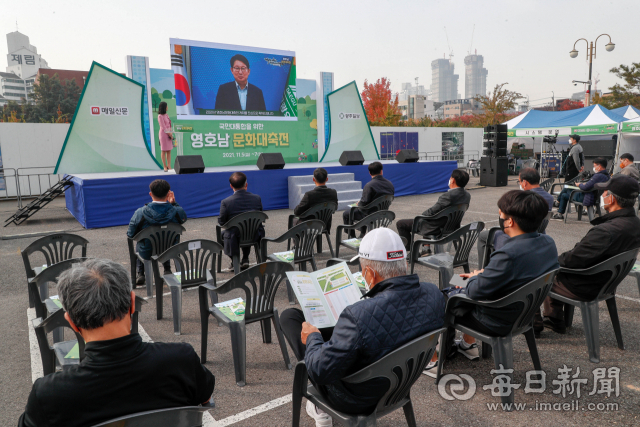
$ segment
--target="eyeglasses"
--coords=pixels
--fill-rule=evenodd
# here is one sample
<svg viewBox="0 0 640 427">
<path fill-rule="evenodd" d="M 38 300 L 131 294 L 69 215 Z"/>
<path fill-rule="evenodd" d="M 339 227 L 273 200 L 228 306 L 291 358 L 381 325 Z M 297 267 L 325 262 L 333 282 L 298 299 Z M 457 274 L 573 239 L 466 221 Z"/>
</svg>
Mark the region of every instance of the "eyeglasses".
<svg viewBox="0 0 640 427">
<path fill-rule="evenodd" d="M 248 67 L 232 67 L 233 71 L 238 72 L 246 72 L 248 69 Z"/>
</svg>

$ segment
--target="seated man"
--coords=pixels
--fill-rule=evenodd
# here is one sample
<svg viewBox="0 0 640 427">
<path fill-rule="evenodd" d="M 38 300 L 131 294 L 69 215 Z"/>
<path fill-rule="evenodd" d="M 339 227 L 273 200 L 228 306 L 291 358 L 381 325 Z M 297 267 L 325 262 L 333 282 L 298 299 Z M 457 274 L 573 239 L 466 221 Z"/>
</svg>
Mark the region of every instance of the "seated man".
<svg viewBox="0 0 640 427">
<path fill-rule="evenodd" d="M 531 191 L 512 190 L 504 194 L 498 201 L 500 227 L 510 237 L 502 248 L 493 252 L 487 265 L 483 270 L 477 270 L 469 274 L 460 274 L 468 280 L 466 288 L 454 289 L 455 293 L 464 292 L 473 300 L 493 301 L 506 296 L 544 273 L 558 268 L 557 251 L 555 243 L 552 238 L 536 231 L 548 212 L 548 203 L 539 195 Z M 470 327 L 482 333 L 499 336 L 508 334 L 522 309 L 517 303 L 500 309 L 492 309 L 475 306 L 458 319 L 459 323 Z M 462 339 L 457 342 L 457 350 L 471 360 L 480 358 L 474 337 L 464 334 Z"/>
<path fill-rule="evenodd" d="M 549 212 L 552 211 L 554 200 L 553 196 L 540 187 L 540 176 L 538 172 L 535 168 L 525 168 L 520 171 L 518 180 L 519 182 L 520 189 L 524 191 L 531 191 L 543 197 L 549 206 Z M 478 251 L 478 264 L 480 268 L 484 265 L 484 258 L 489 230 L 484 230 L 479 234 L 477 247 Z M 502 231 L 497 231 L 494 235 L 493 249 L 496 250 L 501 248 L 510 237 Z"/>
<path fill-rule="evenodd" d="M 431 216 L 436 214 L 448 207 L 463 204 L 469 205 L 471 197 L 470 193 L 464 189 L 469 180 L 469 176 L 467 172 L 461 169 L 457 169 L 453 171 L 448 183 L 449 189 L 446 193 L 442 194 L 434 205 L 422 213 L 423 216 Z M 446 218 L 442 218 L 438 220 L 428 221 L 422 221 L 420 225 L 419 234 L 423 236 L 432 235 L 439 235 L 441 228 L 446 224 Z M 410 243 L 413 224 L 413 219 L 405 219 L 397 221 L 396 225 L 399 235 L 407 240 L 407 245 Z M 407 250 L 412 249 L 407 247 Z"/>
<path fill-rule="evenodd" d="M 168 182 L 161 179 L 156 179 L 150 185 L 150 194 L 152 202 L 136 210 L 130 221 L 127 233 L 127 237 L 131 238 L 144 229 L 151 226 L 164 225 L 171 222 L 181 224 L 187 222 L 187 216 L 183 208 L 177 204 L 174 193 L 170 190 L 170 186 Z M 146 260 L 151 259 L 151 254 L 152 246 L 148 239 L 144 239 L 137 243 L 136 249 L 142 258 Z M 145 284 L 145 275 L 143 263 L 138 259 L 137 262 L 137 275 L 136 284 L 141 285 Z M 171 274 L 170 260 L 163 264 L 164 268 L 164 274 Z M 179 243 L 179 235 L 174 243 Z"/>
<path fill-rule="evenodd" d="M 241 172 L 235 172 L 229 177 L 230 186 L 234 194 L 222 200 L 220 207 L 220 214 L 218 218 L 218 223 L 222 225 L 235 216 L 245 212 L 254 211 L 263 211 L 261 196 L 247 192 L 248 185 L 247 178 L 245 174 Z M 224 230 L 222 234 L 224 245 L 224 252 L 227 256 L 232 257 L 240 253 L 238 232 L 240 231 L 235 227 L 230 228 L 232 229 Z M 249 256 L 251 247 L 242 247 L 241 269 L 245 269 L 249 267 Z M 265 235 L 263 224 L 261 224 L 255 238 L 258 243 Z M 233 271 L 233 262 L 232 260 L 229 268 Z"/>
<path fill-rule="evenodd" d="M 578 184 L 577 187 L 588 193 L 576 193 L 572 201 L 582 202 L 584 207 L 594 206 L 597 202 L 597 192 L 593 190 L 595 184 L 605 182 L 609 180 L 610 176 L 606 170 L 607 164 L 607 160 L 601 157 L 599 157 L 593 160 L 593 169 L 594 175 L 587 182 Z M 556 214 L 553 215 L 551 219 L 556 220 L 564 220 L 563 214 L 565 213 L 566 207 L 569 203 L 569 198 L 571 193 L 574 189 L 568 188 L 563 189 L 558 197 L 559 206 Z"/>
<path fill-rule="evenodd" d="M 360 263 L 368 291 L 364 299 L 345 308 L 342 312 L 335 327 L 320 330 L 306 322 L 302 311 L 294 308 L 285 310 L 280 317 L 282 329 L 297 359 L 305 361 L 311 381 L 336 410 L 351 414 L 370 413 L 388 388 L 387 380 L 374 380 L 355 385 L 343 383 L 341 379 L 371 364 L 411 340 L 443 326 L 445 299 L 435 284 L 420 282 L 417 274 L 407 275 L 406 252 L 399 236 L 389 228 L 377 228 L 365 235 L 359 249 Z M 308 402 L 307 413 L 316 420 L 316 426 L 331 425 L 329 416 Z"/>
<path fill-rule="evenodd" d="M 388 180 L 383 177 L 383 165 L 379 162 L 374 162 L 368 165 L 369 172 L 372 179 L 364 186 L 361 199 L 357 203 L 358 207 L 366 206 L 367 205 L 378 198 L 385 195 L 394 195 L 395 190 L 393 184 Z M 366 216 L 376 211 L 376 209 L 365 211 L 359 209 L 354 212 L 354 223 L 362 219 Z M 343 213 L 343 223 L 348 225 L 350 208 L 348 208 Z"/>
<path fill-rule="evenodd" d="M 82 336 L 85 342 L 85 358 L 79 364 L 35 380 L 24 411 L 19 420 L 19 427 L 43 426 L 58 427 L 92 426 L 120 416 L 165 408 L 200 405 L 209 402 L 214 389 L 215 377 L 203 366 L 191 345 L 187 343 L 144 343 L 139 333 L 131 333 L 131 316 L 134 312 L 135 297 L 127 270 L 120 264 L 109 260 L 93 259 L 62 273 L 58 282 L 58 292 L 67 320 L 72 328 Z"/>
<path fill-rule="evenodd" d="M 314 206 L 326 202 L 333 202 L 338 203 L 337 190 L 326 187 L 326 183 L 328 180 L 328 172 L 323 168 L 317 168 L 314 172 L 313 178 L 312 178 L 315 185 L 314 189 L 305 193 L 299 204 L 294 209 L 294 215 L 298 216 Z M 307 218 L 298 218 L 294 220 L 294 225 L 306 221 L 313 219 L 313 217 L 309 217 Z M 327 225 L 326 225 L 329 230 L 331 229 L 331 219 L 330 217 Z"/>
<path fill-rule="evenodd" d="M 636 167 L 634 163 L 634 156 L 628 153 L 625 153 L 620 156 L 620 163 L 619 165 L 622 170 L 618 174 L 629 176 L 640 182 L 640 173 Z"/>
<path fill-rule="evenodd" d="M 560 255 L 559 262 L 561 267 L 576 269 L 583 269 L 591 267 L 621 253 L 640 247 L 640 220 L 635 214 L 633 207 L 634 203 L 638 196 L 640 187 L 636 180 L 628 176 L 616 175 L 607 182 L 596 184 L 595 188 L 599 190 L 605 190 L 600 203 L 608 213 L 591 221 L 593 226 L 583 238 L 573 249 Z M 592 276 L 572 275 L 561 272 L 557 275 L 553 285 L 552 291 L 564 296 L 581 301 L 589 301 L 595 299 L 609 277 L 607 272 Z M 548 297 L 544 304 L 544 326 L 560 334 L 567 332 L 564 320 L 564 303 Z M 542 327 L 539 316 L 535 325 L 537 330 L 542 331 Z"/>
</svg>

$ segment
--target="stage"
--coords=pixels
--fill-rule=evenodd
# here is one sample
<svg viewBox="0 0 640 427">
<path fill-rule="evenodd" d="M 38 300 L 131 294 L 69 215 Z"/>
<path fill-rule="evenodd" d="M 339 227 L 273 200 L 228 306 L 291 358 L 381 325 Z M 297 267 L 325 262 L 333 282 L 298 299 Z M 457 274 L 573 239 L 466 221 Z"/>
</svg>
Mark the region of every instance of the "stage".
<svg viewBox="0 0 640 427">
<path fill-rule="evenodd" d="M 261 196 L 264 210 L 288 209 L 288 176 L 312 175 L 315 168 L 323 167 L 329 172 L 329 180 L 332 173 L 354 173 L 356 181 L 361 181 L 363 186 L 371 180 L 367 167 L 370 162 L 357 166 L 343 166 L 338 163 L 311 163 L 287 164 L 283 170 L 260 170 L 255 166 L 244 166 L 217 168 L 206 168 L 204 173 L 178 175 L 173 172 L 152 171 L 117 173 L 71 174 L 74 185 L 66 190 L 65 194 L 67 210 L 87 229 L 127 225 L 136 209 L 151 201 L 148 186 L 154 180 L 160 178 L 169 182 L 179 204 L 183 207 L 190 218 L 210 217 L 219 216 L 220 201 L 232 194 L 228 179 L 231 172 L 242 171 L 247 175 L 248 191 Z M 451 172 L 458 167 L 456 161 L 424 161 L 400 164 L 395 161 L 383 161 L 383 175 L 395 185 L 395 197 L 447 191 Z M 423 206 L 415 212 L 423 211 Z"/>
</svg>

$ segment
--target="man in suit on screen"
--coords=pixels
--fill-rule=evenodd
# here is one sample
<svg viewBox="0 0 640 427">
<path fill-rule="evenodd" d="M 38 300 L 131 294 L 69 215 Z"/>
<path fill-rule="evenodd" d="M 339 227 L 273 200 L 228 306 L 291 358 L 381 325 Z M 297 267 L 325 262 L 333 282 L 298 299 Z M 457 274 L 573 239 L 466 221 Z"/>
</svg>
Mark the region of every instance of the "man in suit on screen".
<svg viewBox="0 0 640 427">
<path fill-rule="evenodd" d="M 234 81 L 220 85 L 216 96 L 215 109 L 220 110 L 266 111 L 264 99 L 261 89 L 254 85 L 248 83 L 248 78 L 250 74 L 250 67 L 248 59 L 244 56 L 240 54 L 236 54 L 230 60 L 231 72 L 234 77 Z"/>
</svg>

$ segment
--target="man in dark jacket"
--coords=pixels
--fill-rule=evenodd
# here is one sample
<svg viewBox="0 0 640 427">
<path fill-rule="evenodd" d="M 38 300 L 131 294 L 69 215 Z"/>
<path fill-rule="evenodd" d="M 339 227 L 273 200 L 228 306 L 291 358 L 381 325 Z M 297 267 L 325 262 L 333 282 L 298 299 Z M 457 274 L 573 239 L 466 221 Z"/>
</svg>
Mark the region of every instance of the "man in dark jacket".
<svg viewBox="0 0 640 427">
<path fill-rule="evenodd" d="M 389 228 L 378 228 L 366 234 L 359 248 L 359 254 L 363 277 L 369 289 L 364 299 L 345 308 L 340 315 L 335 327 L 320 330 L 305 321 L 302 311 L 295 309 L 286 309 L 281 316 L 282 329 L 298 360 L 304 360 L 308 370 L 309 378 L 335 409 L 352 414 L 369 413 L 388 389 L 388 381 L 375 379 L 361 384 L 344 384 L 341 379 L 373 363 L 409 341 L 443 326 L 444 320 L 445 298 L 434 284 L 420 282 L 417 275 L 407 275 L 406 252 L 399 236 Z M 307 413 L 318 421 L 328 416 L 311 404 L 307 404 Z"/>
<path fill-rule="evenodd" d="M 229 181 L 234 194 L 222 200 L 220 207 L 220 214 L 218 218 L 218 223 L 222 225 L 235 216 L 245 212 L 254 211 L 262 211 L 263 208 L 260 196 L 247 191 L 248 185 L 247 178 L 245 174 L 241 172 L 235 172 L 230 176 Z M 232 257 L 240 253 L 239 240 L 239 231 L 235 226 L 227 230 L 224 230 L 222 234 L 224 242 L 224 251 L 227 256 Z M 249 261 L 250 247 L 243 247 L 242 252 L 241 266 L 244 270 L 249 267 Z M 264 228 L 261 223 L 255 238 L 258 243 L 265 235 Z M 229 269 L 233 269 L 233 261 Z"/>
<path fill-rule="evenodd" d="M 171 222 L 181 224 L 187 222 L 187 216 L 183 208 L 177 204 L 174 193 L 170 190 L 170 186 L 168 182 L 161 179 L 156 179 L 150 185 L 150 194 L 152 202 L 136 210 L 130 221 L 127 233 L 127 237 L 131 238 L 144 229 L 151 226 L 164 225 Z M 136 249 L 142 258 L 146 260 L 151 259 L 151 243 L 148 239 L 144 239 L 138 243 Z M 136 284 L 141 285 L 145 283 L 145 275 L 143 263 L 137 259 L 137 275 Z M 171 274 L 170 261 L 167 261 L 164 265 L 164 274 Z M 179 237 L 177 237 L 175 243 L 179 242 Z"/>
<path fill-rule="evenodd" d="M 61 273 L 58 283 L 58 292 L 69 326 L 80 334 L 85 342 L 85 358 L 78 364 L 38 379 L 34 383 L 24 411 L 18 422 L 18 427 L 77 427 L 92 426 L 115 418 L 140 412 L 203 404 L 209 401 L 214 390 L 215 378 L 201 363 L 192 346 L 186 343 L 160 343 L 144 342 L 138 333 L 131 333 L 131 316 L 135 309 L 135 295 L 132 291 L 129 274 L 123 265 L 110 260 L 92 259 Z"/>
<path fill-rule="evenodd" d="M 491 254 L 490 261 L 484 269 L 468 274 L 460 274 L 464 278 L 468 278 L 467 287 L 461 290 L 474 300 L 494 301 L 506 296 L 544 273 L 558 268 L 557 251 L 555 243 L 552 238 L 536 231 L 548 213 L 548 204 L 542 197 L 530 191 L 513 190 L 504 194 L 498 201 L 500 226 L 509 237 L 505 245 Z M 460 318 L 459 322 L 480 332 L 492 335 L 507 335 L 523 309 L 517 304 L 497 309 L 492 309 L 475 306 Z M 478 359 L 479 355 L 475 339 L 465 334 L 458 344 L 458 351 L 470 359 Z"/>
<path fill-rule="evenodd" d="M 234 78 L 234 81 L 223 84 L 219 86 L 216 98 L 215 107 L 216 110 L 228 110 L 235 111 L 239 110 L 248 111 L 266 111 L 265 103 L 262 90 L 256 86 L 248 83 L 248 78 L 250 74 L 250 67 L 248 59 L 241 54 L 237 54 L 230 59 L 231 71 Z"/>
<path fill-rule="evenodd" d="M 337 190 L 326 187 L 326 183 L 328 180 L 328 172 L 323 168 L 318 168 L 314 171 L 313 180 L 315 187 L 313 190 L 306 192 L 298 205 L 294 209 L 294 215 L 299 216 L 311 208 L 319 204 L 327 202 L 333 202 L 338 203 Z M 294 225 L 305 221 L 313 219 L 313 217 L 309 217 L 307 218 L 298 218 L 294 221 Z M 331 219 L 330 217 L 327 227 L 330 231 L 331 228 Z"/>
<path fill-rule="evenodd" d="M 422 213 L 423 216 L 432 216 L 449 207 L 463 204 L 468 206 L 472 195 L 464 189 L 469 180 L 469 176 L 467 172 L 461 169 L 457 169 L 453 171 L 448 184 L 449 190 L 438 198 L 437 203 Z M 440 234 L 440 230 L 446 223 L 447 218 L 440 218 L 442 219 L 429 221 L 423 220 L 420 225 L 419 233 L 423 236 Z M 396 225 L 399 235 L 407 240 L 407 245 L 409 244 L 413 225 L 413 219 L 405 219 L 397 221 Z"/>
<path fill-rule="evenodd" d="M 576 134 L 573 135 L 570 135 L 570 141 L 571 148 L 565 161 L 565 181 L 575 178 L 578 174 L 584 170 L 584 160 L 583 147 L 579 144 L 580 136 Z"/>
<path fill-rule="evenodd" d="M 573 249 L 560 255 L 559 262 L 561 267 L 576 269 L 583 269 L 591 267 L 621 253 L 640 247 L 640 220 L 635 214 L 633 205 L 639 194 L 640 186 L 636 180 L 628 176 L 618 175 L 604 183 L 596 184 L 595 189 L 604 190 L 601 203 L 608 213 L 591 221 L 594 226 Z M 551 291 L 581 301 L 589 301 L 595 299 L 610 276 L 605 272 L 596 275 L 588 276 L 574 275 L 558 273 Z M 558 333 L 566 333 L 566 326 L 564 320 L 564 303 L 548 297 L 544 304 L 544 326 Z M 538 330 L 542 329 L 538 322 Z"/>
<path fill-rule="evenodd" d="M 371 181 L 364 186 L 361 198 L 357 203 L 358 207 L 362 207 L 367 205 L 379 197 L 386 195 L 394 195 L 395 191 L 393 184 L 390 181 L 383 177 L 383 165 L 379 162 L 374 162 L 368 165 L 368 170 L 372 179 Z M 377 210 L 376 208 L 366 211 L 359 209 L 354 213 L 354 221 L 358 221 Z M 344 224 L 349 224 L 349 208 L 343 212 L 343 220 Z"/>
<path fill-rule="evenodd" d="M 585 183 L 581 183 L 576 186 L 587 193 L 576 193 L 572 201 L 582 202 L 584 207 L 596 205 L 597 191 L 593 189 L 595 184 L 605 182 L 609 180 L 610 176 L 606 170 L 607 164 L 607 159 L 600 157 L 593 160 L 593 169 L 594 175 Z M 575 189 L 569 188 L 563 189 L 558 197 L 559 206 L 556 214 L 553 215 L 551 219 L 556 220 L 564 220 L 564 214 L 567 204 L 570 203 L 569 199 L 571 192 Z"/>
</svg>

